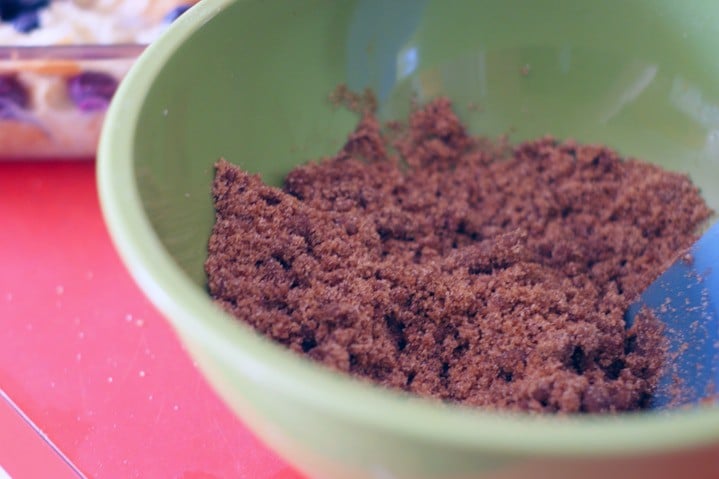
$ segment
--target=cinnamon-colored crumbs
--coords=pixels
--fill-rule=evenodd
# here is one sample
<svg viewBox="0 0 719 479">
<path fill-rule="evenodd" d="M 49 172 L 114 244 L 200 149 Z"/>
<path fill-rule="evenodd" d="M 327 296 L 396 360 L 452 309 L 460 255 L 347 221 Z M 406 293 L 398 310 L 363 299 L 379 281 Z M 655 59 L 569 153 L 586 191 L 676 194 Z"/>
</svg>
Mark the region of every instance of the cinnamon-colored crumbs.
<svg viewBox="0 0 719 479">
<path fill-rule="evenodd" d="M 376 119 L 367 113 L 337 156 L 294 168 L 279 190 L 223 160 L 217 163 L 213 192 L 217 212 L 206 265 L 211 295 L 219 305 L 266 336 L 329 367 L 389 387 L 432 398 L 479 407 L 546 412 L 587 412 L 636 410 L 648 406 L 666 353 L 660 324 L 649 314 L 641 314 L 627 331 L 622 315 L 629 304 L 675 257 L 695 240 L 694 232 L 711 213 L 688 178 L 636 160 L 624 160 L 607 147 L 543 138 L 518 145 L 504 161 L 483 140 L 469 136 L 445 99 L 438 99 L 412 113 L 407 129 L 394 128 L 393 140 L 384 137 Z"/>
</svg>

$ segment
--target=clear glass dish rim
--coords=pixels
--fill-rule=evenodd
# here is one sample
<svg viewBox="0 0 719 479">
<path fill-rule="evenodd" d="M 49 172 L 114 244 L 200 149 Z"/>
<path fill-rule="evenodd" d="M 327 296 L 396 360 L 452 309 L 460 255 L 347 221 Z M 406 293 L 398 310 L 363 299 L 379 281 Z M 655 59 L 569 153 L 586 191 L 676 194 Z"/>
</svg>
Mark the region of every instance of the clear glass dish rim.
<svg viewBox="0 0 719 479">
<path fill-rule="evenodd" d="M 98 60 L 129 59 L 136 58 L 147 46 L 146 44 L 132 43 L 124 44 L 87 44 L 55 45 L 41 46 L 43 45 L 0 46 L 0 62 L 11 61 L 40 61 L 63 60 Z"/>
</svg>

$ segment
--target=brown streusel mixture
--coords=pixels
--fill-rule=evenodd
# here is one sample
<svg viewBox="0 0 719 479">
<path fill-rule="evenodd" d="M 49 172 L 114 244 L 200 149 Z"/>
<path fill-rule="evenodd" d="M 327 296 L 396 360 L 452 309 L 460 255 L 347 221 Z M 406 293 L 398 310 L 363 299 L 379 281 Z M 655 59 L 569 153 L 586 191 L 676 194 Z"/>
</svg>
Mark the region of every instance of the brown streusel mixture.
<svg viewBox="0 0 719 479">
<path fill-rule="evenodd" d="M 390 387 L 433 398 L 481 407 L 548 412 L 626 411 L 647 407 L 663 363 L 665 347 L 660 324 L 649 314 L 641 315 L 628 331 L 622 316 L 630 302 L 695 239 L 695 231 L 711 213 L 688 178 L 639 161 L 622 159 L 610 148 L 542 138 L 507 150 L 487 148 L 487 141 L 469 136 L 445 99 L 438 99 L 413 113 L 407 126 L 384 135 L 376 118 L 366 114 L 337 156 L 295 168 L 288 175 L 283 189 L 271 187 L 224 160 L 217 163 L 213 191 L 217 215 L 206 264 L 211 295 L 224 309 L 272 339 L 333 368 Z"/>
</svg>

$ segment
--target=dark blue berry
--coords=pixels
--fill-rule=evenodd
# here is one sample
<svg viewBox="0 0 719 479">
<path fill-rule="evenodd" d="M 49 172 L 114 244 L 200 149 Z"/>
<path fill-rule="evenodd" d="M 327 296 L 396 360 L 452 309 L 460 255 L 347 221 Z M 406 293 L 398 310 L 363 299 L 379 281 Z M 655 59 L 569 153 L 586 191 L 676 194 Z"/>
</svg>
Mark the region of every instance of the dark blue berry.
<svg viewBox="0 0 719 479">
<path fill-rule="evenodd" d="M 106 109 L 110 102 L 118 86 L 118 81 L 112 76 L 108 74 L 100 72 L 87 71 L 72 77 L 67 80 L 69 96 L 78 108 L 84 111 L 98 111 Z"/>
<path fill-rule="evenodd" d="M 188 4 L 184 4 L 174 8 L 165 15 L 164 20 L 166 23 L 170 23 L 174 21 L 187 11 L 192 5 Z"/>
<path fill-rule="evenodd" d="M 7 21 L 11 21 L 23 13 L 35 12 L 45 7 L 50 3 L 49 0 L 0 0 L 0 19 Z"/>
<path fill-rule="evenodd" d="M 14 0 L 14 2 L 11 1 L 10 3 L 14 3 L 19 6 L 19 8 L 25 11 L 32 10 L 36 10 L 48 6 L 51 0 Z"/>
<path fill-rule="evenodd" d="M 14 74 L 7 74 L 3 75 L 0 75 L 0 98 L 9 101 L 22 108 L 26 108 L 29 103 L 29 96 L 26 89 Z"/>
<path fill-rule="evenodd" d="M 20 14 L 13 19 L 12 22 L 13 27 L 19 32 L 24 33 L 28 33 L 40 27 L 40 19 L 37 11 L 28 11 Z"/>
<path fill-rule="evenodd" d="M 4 75 L 0 75 L 0 119 L 15 119 L 22 115 L 21 110 L 27 108 L 29 103 L 29 99 L 28 92 L 15 75 L 9 74 Z"/>
</svg>

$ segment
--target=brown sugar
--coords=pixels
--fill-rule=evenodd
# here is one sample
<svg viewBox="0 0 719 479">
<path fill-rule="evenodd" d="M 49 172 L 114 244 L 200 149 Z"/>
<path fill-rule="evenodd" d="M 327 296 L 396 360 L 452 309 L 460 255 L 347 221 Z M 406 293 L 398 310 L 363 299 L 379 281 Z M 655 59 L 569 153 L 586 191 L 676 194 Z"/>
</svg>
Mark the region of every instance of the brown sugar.
<svg viewBox="0 0 719 479">
<path fill-rule="evenodd" d="M 338 85 L 329 95 L 328 99 L 332 105 L 336 107 L 341 106 L 356 113 L 367 114 L 374 113 L 377 108 L 377 100 L 373 91 L 368 88 L 361 93 L 354 92 L 344 83 Z"/>
<path fill-rule="evenodd" d="M 511 150 L 487 148 L 487 141 L 470 136 L 443 98 L 414 111 L 406 128 L 395 128 L 385 137 L 378 122 L 368 113 L 336 156 L 295 168 L 288 175 L 283 189 L 271 187 L 224 160 L 217 163 L 213 190 L 217 220 L 211 236 L 206 267 L 211 295 L 219 305 L 266 336 L 329 367 L 389 387 L 440 400 L 481 407 L 544 412 L 586 412 L 634 410 L 648 406 L 663 363 L 665 348 L 661 327 L 651 314 L 641 314 L 627 331 L 622 315 L 632 300 L 696 239 L 693 232 L 711 213 L 688 178 L 636 160 L 624 160 L 607 147 L 544 138 L 524 143 Z"/>
</svg>

